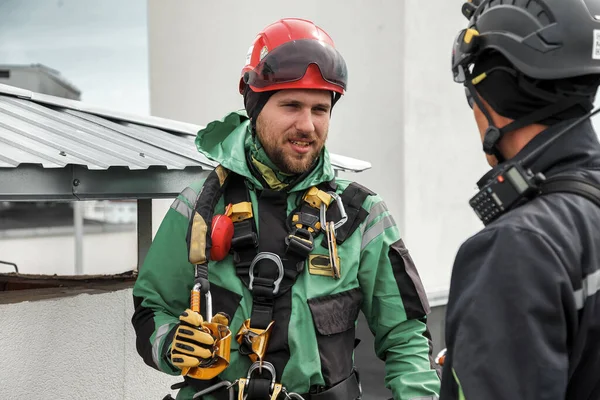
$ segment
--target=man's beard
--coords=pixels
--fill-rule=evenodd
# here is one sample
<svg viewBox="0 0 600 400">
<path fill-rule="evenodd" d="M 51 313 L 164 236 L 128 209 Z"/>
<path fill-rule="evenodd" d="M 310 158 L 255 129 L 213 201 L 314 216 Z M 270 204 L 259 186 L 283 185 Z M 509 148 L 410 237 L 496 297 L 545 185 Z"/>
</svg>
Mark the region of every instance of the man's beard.
<svg viewBox="0 0 600 400">
<path fill-rule="evenodd" d="M 305 157 L 299 162 L 292 162 L 289 157 L 287 158 L 282 148 L 278 146 L 274 146 L 270 148 L 264 146 L 266 154 L 273 163 L 282 173 L 291 174 L 301 174 L 306 172 L 311 169 L 320 155 L 321 150 L 310 155 L 310 157 Z"/>
<path fill-rule="evenodd" d="M 310 170 L 314 165 L 316 161 L 321 155 L 324 145 L 324 140 L 318 150 L 311 154 L 303 156 L 299 159 L 294 160 L 292 155 L 287 157 L 284 151 L 284 147 L 275 141 L 274 142 L 267 140 L 261 135 L 262 129 L 269 129 L 269 126 L 257 122 L 256 129 L 257 137 L 265 151 L 266 154 L 271 161 L 282 173 L 295 175 L 304 173 Z M 286 135 L 286 137 L 291 137 L 308 139 L 312 136 L 303 133 L 299 133 L 295 135 Z M 319 139 L 314 138 L 312 147 L 317 140 Z"/>
</svg>

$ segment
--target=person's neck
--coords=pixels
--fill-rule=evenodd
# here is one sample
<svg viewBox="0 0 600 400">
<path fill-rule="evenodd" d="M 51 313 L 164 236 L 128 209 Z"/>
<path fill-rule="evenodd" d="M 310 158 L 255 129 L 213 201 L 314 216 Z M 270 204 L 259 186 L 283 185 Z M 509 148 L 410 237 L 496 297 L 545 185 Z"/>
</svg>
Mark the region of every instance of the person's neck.
<svg viewBox="0 0 600 400">
<path fill-rule="evenodd" d="M 533 124 L 518 129 L 514 131 L 506 133 L 502 138 L 498 144 L 498 148 L 502 154 L 507 160 L 512 158 L 518 154 L 533 138 L 548 128 L 548 126 L 539 124 Z M 507 118 L 508 122 L 503 121 L 503 125 L 496 125 L 499 126 L 506 126 L 513 121 Z"/>
</svg>

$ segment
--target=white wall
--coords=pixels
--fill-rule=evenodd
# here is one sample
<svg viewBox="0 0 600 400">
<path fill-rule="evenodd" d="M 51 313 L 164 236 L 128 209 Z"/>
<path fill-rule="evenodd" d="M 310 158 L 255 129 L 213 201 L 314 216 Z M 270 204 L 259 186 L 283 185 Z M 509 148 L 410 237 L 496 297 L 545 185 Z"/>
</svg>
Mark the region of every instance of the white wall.
<svg viewBox="0 0 600 400">
<path fill-rule="evenodd" d="M 151 103 L 151 114 L 202 124 L 221 117 L 231 110 L 244 106 L 237 89 L 239 75 L 249 46 L 257 33 L 266 25 L 282 17 L 293 16 L 311 19 L 328 31 L 346 60 L 349 70 L 349 86 L 347 94 L 334 108 L 328 145 L 332 152 L 368 160 L 373 164 L 373 169 L 359 175 L 343 174 L 346 178 L 358 180 L 383 196 L 400 226 L 429 292 L 447 288 L 453 259 L 460 242 L 481 226 L 467 204 L 478 179 L 487 169 L 475 127 L 461 87 L 453 83 L 449 65 L 451 46 L 457 31 L 467 23 L 460 13 L 461 0 L 407 1 L 385 0 L 322 1 L 312 0 L 297 3 L 267 0 L 257 3 L 243 1 L 217 2 L 179 1 L 176 5 L 156 0 L 150 0 L 148 5 Z"/>
<path fill-rule="evenodd" d="M 406 163 L 405 178 L 405 219 L 407 240 L 428 290 L 447 289 L 453 260 L 460 244 L 469 236 L 483 227 L 468 204 L 468 200 L 476 193 L 476 182 L 489 169 L 482 149 L 478 131 L 464 95 L 464 87 L 453 82 L 450 64 L 452 43 L 458 31 L 466 26 L 467 21 L 460 12 L 463 0 L 438 0 L 426 2 L 410 0 L 406 2 L 405 29 L 406 57 L 404 61 L 405 90 L 404 133 L 405 151 L 403 155 Z"/>
<path fill-rule="evenodd" d="M 174 393 L 169 386 L 182 380 L 156 371 L 144 364 L 135 349 L 135 336 L 130 321 L 133 308 L 130 289 L 107 294 L 85 295 L 49 301 L 26 302 L 0 306 L 0 352 L 3 360 L 2 377 L 0 381 L 0 399 L 61 400 L 137 399 L 160 400 L 168 393 Z"/>
</svg>

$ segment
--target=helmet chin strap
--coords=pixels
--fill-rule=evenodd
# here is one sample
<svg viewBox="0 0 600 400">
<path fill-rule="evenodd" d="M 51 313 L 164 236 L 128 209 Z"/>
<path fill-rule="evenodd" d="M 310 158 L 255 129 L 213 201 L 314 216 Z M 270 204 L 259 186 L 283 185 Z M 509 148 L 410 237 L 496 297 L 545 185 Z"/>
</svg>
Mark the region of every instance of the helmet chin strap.
<svg viewBox="0 0 600 400">
<path fill-rule="evenodd" d="M 498 162 L 501 163 L 505 161 L 505 157 L 501 153 L 497 145 L 504 134 L 503 130 L 495 126 L 491 116 L 474 87 L 470 78 L 465 79 L 465 85 L 469 90 L 473 99 L 488 121 L 488 127 L 483 137 L 483 149 L 486 154 L 495 156 Z"/>
<path fill-rule="evenodd" d="M 465 85 L 469 90 L 473 99 L 485 116 L 488 122 L 488 126 L 483 138 L 483 149 L 485 153 L 495 156 L 500 164 L 507 160 L 499 150 L 498 143 L 505 134 L 541 121 L 553 115 L 555 115 L 579 104 L 584 105 L 586 99 L 568 98 L 563 98 L 556 102 L 535 111 L 517 120 L 513 121 L 507 125 L 501 128 L 496 127 L 491 116 L 474 87 L 470 78 L 465 80 Z"/>
</svg>

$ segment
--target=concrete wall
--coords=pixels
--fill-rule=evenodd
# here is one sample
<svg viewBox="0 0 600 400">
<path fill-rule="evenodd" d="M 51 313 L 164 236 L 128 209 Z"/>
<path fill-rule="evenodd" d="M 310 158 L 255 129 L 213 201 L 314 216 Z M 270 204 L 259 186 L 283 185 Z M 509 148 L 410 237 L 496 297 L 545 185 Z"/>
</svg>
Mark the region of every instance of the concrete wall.
<svg viewBox="0 0 600 400">
<path fill-rule="evenodd" d="M 3 360 L 0 389 L 0 399 L 62 400 L 89 399 L 161 399 L 168 393 L 173 393 L 169 386 L 181 380 L 156 371 L 146 366 L 136 352 L 134 334 L 130 321 L 133 308 L 131 300 L 131 290 L 122 290 L 113 293 L 92 295 L 85 294 L 57 300 L 19 303 L 0 306 L 0 350 Z"/>
</svg>

